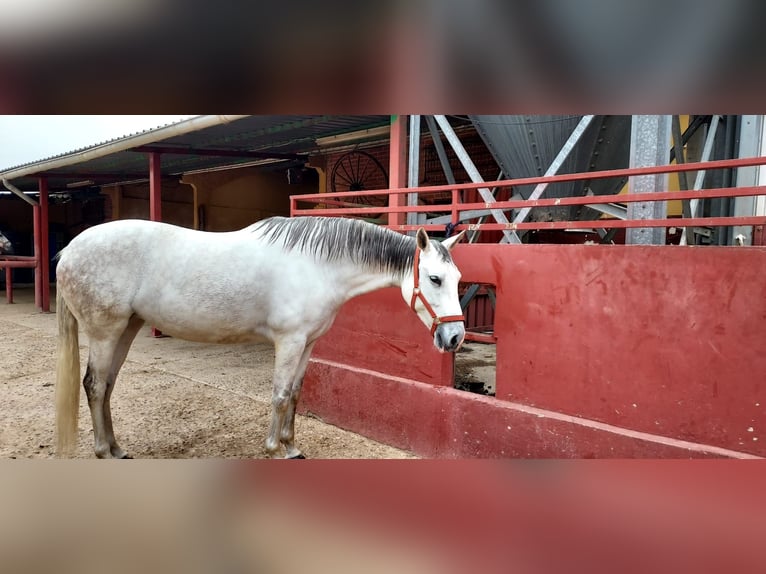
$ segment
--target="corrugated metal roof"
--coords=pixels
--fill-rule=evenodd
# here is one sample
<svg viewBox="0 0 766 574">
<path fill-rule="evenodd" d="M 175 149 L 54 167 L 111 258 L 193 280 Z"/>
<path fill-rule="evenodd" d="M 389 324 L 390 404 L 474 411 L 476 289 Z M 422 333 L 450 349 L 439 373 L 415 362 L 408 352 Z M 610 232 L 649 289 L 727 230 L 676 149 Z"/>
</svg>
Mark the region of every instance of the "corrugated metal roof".
<svg viewBox="0 0 766 574">
<path fill-rule="evenodd" d="M 77 156 L 104 146 L 111 146 L 123 141 L 127 143 L 139 136 L 144 140 L 142 144 L 182 150 L 225 150 L 231 152 L 259 152 L 283 154 L 308 154 L 318 150 L 316 139 L 389 125 L 390 115 L 345 116 L 331 115 L 270 116 L 253 115 L 182 134 L 169 136 L 163 128 L 183 124 L 186 120 L 134 133 L 0 171 L 0 179 L 5 178 L 22 190 L 29 191 L 38 189 L 38 177 L 45 174 L 51 191 L 67 189 L 67 184 L 92 179 L 100 185 L 148 177 L 148 161 L 146 152 L 123 150 L 84 160 Z M 174 175 L 193 171 L 239 165 L 256 161 L 253 157 L 223 157 L 198 154 L 190 155 L 161 153 L 162 175 Z M 291 161 L 283 158 L 279 163 L 286 165 Z M 146 137 L 158 131 L 156 139 Z"/>
<path fill-rule="evenodd" d="M 110 139 L 100 141 L 87 146 L 76 148 L 72 150 L 37 159 L 31 161 L 2 168 L 1 173 L 5 173 L 13 171 L 42 162 L 47 162 L 54 159 L 61 158 L 81 152 L 86 150 L 95 148 L 125 139 L 131 138 L 141 134 L 146 134 L 160 129 L 166 127 L 182 123 L 187 120 L 183 119 L 174 122 L 169 122 L 134 132 L 130 132 Z"/>
</svg>

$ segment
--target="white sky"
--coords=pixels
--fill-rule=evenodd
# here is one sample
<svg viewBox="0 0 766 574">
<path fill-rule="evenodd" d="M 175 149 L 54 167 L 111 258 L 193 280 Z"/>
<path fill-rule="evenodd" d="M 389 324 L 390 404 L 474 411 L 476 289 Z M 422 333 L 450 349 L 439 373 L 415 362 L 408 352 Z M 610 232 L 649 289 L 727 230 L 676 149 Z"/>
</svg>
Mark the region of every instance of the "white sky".
<svg viewBox="0 0 766 574">
<path fill-rule="evenodd" d="M 43 116 L 24 115 L 20 116 L 0 115 L 0 170 L 100 143 L 104 141 L 191 117 L 191 115 L 103 115 L 87 116 L 83 115 Z"/>
</svg>

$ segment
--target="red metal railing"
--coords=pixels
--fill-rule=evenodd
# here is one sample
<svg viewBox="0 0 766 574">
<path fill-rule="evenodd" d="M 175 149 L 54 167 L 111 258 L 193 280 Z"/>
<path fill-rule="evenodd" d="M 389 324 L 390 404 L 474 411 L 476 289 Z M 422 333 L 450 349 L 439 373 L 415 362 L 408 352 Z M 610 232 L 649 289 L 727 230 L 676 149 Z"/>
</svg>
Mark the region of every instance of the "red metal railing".
<svg viewBox="0 0 766 574">
<path fill-rule="evenodd" d="M 469 211 L 508 210 L 514 209 L 584 205 L 738 197 L 766 195 L 766 186 L 731 187 L 685 191 L 664 191 L 660 192 L 555 198 L 544 198 L 533 200 L 501 200 L 490 202 L 464 202 L 460 191 L 484 188 L 504 188 L 552 183 L 641 176 L 717 169 L 738 168 L 766 165 L 766 157 L 738 159 L 649 167 L 600 171 L 463 184 L 348 192 L 339 192 L 291 196 L 291 215 L 349 216 L 378 218 L 382 215 L 397 213 L 424 213 L 448 215 L 454 231 L 554 230 L 581 229 L 586 226 L 602 229 L 617 228 L 747 226 L 754 226 L 754 244 L 761 244 L 766 216 L 669 218 L 632 220 L 606 218 L 570 221 L 536 221 L 500 223 L 460 223 L 460 213 Z M 408 193 L 418 193 L 421 198 L 443 201 L 448 194 L 451 202 L 412 206 L 397 205 L 393 198 Z M 431 224 L 386 225 L 392 229 L 404 232 L 423 227 L 429 231 L 444 232 L 445 224 Z M 485 342 L 496 342 L 495 333 L 482 333 L 476 324 L 467 334 L 467 339 Z M 385 205 L 375 206 L 363 203 L 373 198 L 382 198 Z M 310 204 L 312 208 L 301 208 L 298 204 Z"/>
<path fill-rule="evenodd" d="M 766 195 L 766 186 L 732 187 L 685 191 L 667 191 L 647 193 L 551 198 L 532 200 L 509 200 L 489 202 L 462 202 L 460 191 L 492 187 L 497 189 L 540 184 L 627 177 L 766 165 L 766 156 L 737 159 L 580 173 L 513 179 L 489 182 L 350 192 L 337 192 L 291 196 L 291 215 L 356 216 L 377 216 L 395 213 L 429 213 L 450 214 L 450 220 L 457 231 L 462 229 L 491 231 L 539 229 L 579 229 L 590 220 L 493 223 L 460 223 L 460 213 L 471 210 L 505 210 L 525 208 L 699 199 Z M 590 221 L 595 228 L 616 228 L 718 226 L 750 225 L 759 226 L 766 224 L 766 216 L 741 216 L 737 217 L 703 217 L 626 220 L 602 218 Z M 409 206 L 396 206 L 390 197 L 408 193 L 417 193 L 423 197 L 451 193 L 450 203 Z M 414 225 L 404 224 L 387 226 L 398 231 L 410 231 L 422 226 L 429 231 L 441 231 L 445 226 L 438 224 Z M 369 206 L 358 201 L 375 196 L 390 198 L 387 206 Z M 310 208 L 299 207 L 300 203 L 314 206 Z"/>
<path fill-rule="evenodd" d="M 13 294 L 12 271 L 13 268 L 35 268 L 37 265 L 37 257 L 3 255 L 0 258 L 0 268 L 5 268 L 5 283 L 7 304 L 13 303 Z"/>
</svg>

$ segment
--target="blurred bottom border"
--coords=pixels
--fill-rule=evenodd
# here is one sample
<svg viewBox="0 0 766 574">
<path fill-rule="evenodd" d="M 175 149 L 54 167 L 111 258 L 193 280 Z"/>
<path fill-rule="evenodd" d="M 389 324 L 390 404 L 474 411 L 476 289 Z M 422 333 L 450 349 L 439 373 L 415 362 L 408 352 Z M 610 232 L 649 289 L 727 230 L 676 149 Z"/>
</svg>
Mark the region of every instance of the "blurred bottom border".
<svg viewBox="0 0 766 574">
<path fill-rule="evenodd" d="M 765 572 L 766 562 L 761 550 L 766 533 L 765 462 L 759 461 L 221 461 L 3 461 L 0 476 L 0 558 L 8 571 L 77 572 L 108 568 L 110 572 L 134 572 L 141 567 L 171 571 L 294 573 L 391 572 L 416 574 L 454 572 Z"/>
</svg>

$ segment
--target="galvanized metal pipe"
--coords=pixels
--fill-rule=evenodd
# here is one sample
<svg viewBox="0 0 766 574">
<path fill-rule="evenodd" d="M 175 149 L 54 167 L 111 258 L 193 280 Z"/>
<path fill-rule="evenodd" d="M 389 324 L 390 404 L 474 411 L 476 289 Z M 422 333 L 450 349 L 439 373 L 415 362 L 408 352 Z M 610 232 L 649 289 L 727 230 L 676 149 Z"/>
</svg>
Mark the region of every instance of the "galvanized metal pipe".
<svg viewBox="0 0 766 574">
<path fill-rule="evenodd" d="M 668 164 L 671 136 L 671 117 L 667 115 L 633 115 L 632 119 L 630 145 L 630 168 L 649 166 L 664 166 Z M 648 201 L 629 204 L 627 216 L 631 219 L 665 219 L 667 207 L 664 202 Z M 628 185 L 628 194 L 656 192 L 667 188 L 667 173 L 661 175 L 630 177 Z M 626 235 L 626 244 L 660 245 L 666 243 L 666 233 L 664 229 L 636 228 L 629 231 Z"/>
<path fill-rule="evenodd" d="M 409 115 L 409 150 L 408 173 L 408 187 L 417 188 L 419 184 L 420 162 L 420 136 L 421 132 L 420 127 L 420 115 Z M 407 213 L 407 224 L 414 225 L 420 222 L 425 218 L 416 213 Z M 407 206 L 413 206 L 418 205 L 418 192 L 407 194 Z"/>
<path fill-rule="evenodd" d="M 13 185 L 4 177 L 2 180 L 3 185 L 10 191 L 22 199 L 33 207 L 38 206 L 38 202 L 32 198 L 22 191 L 17 188 Z"/>
</svg>

